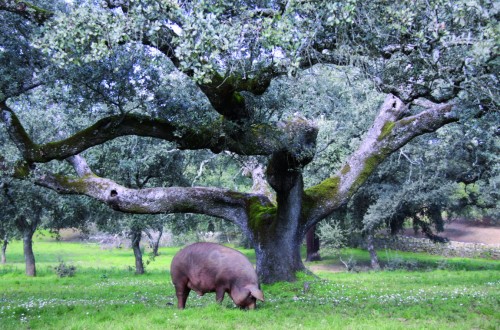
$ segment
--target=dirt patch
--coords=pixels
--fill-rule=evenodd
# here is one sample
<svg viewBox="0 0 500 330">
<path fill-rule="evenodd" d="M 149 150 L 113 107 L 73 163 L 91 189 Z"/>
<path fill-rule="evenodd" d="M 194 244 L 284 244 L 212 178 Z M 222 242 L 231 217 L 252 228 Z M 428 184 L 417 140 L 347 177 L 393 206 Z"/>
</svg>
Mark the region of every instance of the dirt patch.
<svg viewBox="0 0 500 330">
<path fill-rule="evenodd" d="M 452 222 L 445 225 L 444 231 L 438 234 L 441 236 L 446 237 L 450 240 L 454 241 L 472 243 L 478 243 L 500 245 L 500 227 L 480 225 L 472 225 L 460 222 Z M 415 234 L 412 229 L 407 229 L 404 234 L 410 236 L 420 238 L 425 237 L 421 234 Z"/>
<path fill-rule="evenodd" d="M 86 239 L 88 237 L 80 231 L 75 229 L 62 229 L 60 230 L 59 231 L 59 238 L 61 241 L 68 242 L 80 242 Z"/>
<path fill-rule="evenodd" d="M 318 272 L 319 271 L 338 272 L 345 272 L 346 270 L 345 266 L 341 265 L 331 264 L 306 264 L 307 268 L 314 273 Z"/>
</svg>

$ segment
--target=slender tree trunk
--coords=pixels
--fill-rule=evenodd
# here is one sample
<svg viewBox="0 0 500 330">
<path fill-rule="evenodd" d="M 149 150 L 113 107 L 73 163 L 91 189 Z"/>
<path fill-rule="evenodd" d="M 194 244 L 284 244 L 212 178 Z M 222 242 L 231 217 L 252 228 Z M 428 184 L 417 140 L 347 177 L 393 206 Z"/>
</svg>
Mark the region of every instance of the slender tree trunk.
<svg viewBox="0 0 500 330">
<path fill-rule="evenodd" d="M 144 268 L 142 256 L 142 253 L 140 249 L 140 244 L 142 232 L 139 230 L 133 230 L 131 234 L 132 247 L 134 252 L 135 260 L 136 275 L 137 274 L 144 274 Z"/>
<path fill-rule="evenodd" d="M 156 240 L 154 242 L 153 246 L 153 250 L 152 252 L 154 257 L 160 256 L 159 255 L 159 251 L 158 253 L 160 241 L 162 233 L 160 233 L 160 234 Z"/>
<path fill-rule="evenodd" d="M 34 232 L 33 232 L 29 230 L 23 233 L 23 246 L 24 254 L 26 269 L 26 275 L 28 276 L 35 277 L 36 275 L 36 270 L 35 257 L 33 251 L 32 243 L 32 239 Z"/>
<path fill-rule="evenodd" d="M 321 260 L 321 257 L 319 253 L 320 246 L 320 242 L 318 237 L 317 237 L 315 233 L 316 229 L 316 225 L 315 225 L 307 232 L 306 237 L 306 248 L 307 252 L 306 261 L 317 261 Z"/>
<path fill-rule="evenodd" d="M 153 256 L 156 257 L 160 255 L 158 252 L 158 250 L 160 247 L 160 242 L 161 238 L 163 235 L 163 227 L 159 228 L 158 229 L 158 235 L 156 235 L 148 231 L 146 231 L 146 235 L 148 236 L 149 244 L 149 245 L 153 251 Z"/>
<path fill-rule="evenodd" d="M 367 246 L 367 250 L 369 251 L 371 262 L 371 268 L 375 270 L 381 269 L 380 268 L 380 266 L 378 258 L 376 251 L 374 247 L 373 238 L 373 232 L 369 232 L 366 237 Z"/>
<path fill-rule="evenodd" d="M 8 239 L 4 239 L 2 244 L 1 253 L 1 262 L 2 264 L 6 264 L 6 252 L 7 246 L 9 242 Z"/>
</svg>

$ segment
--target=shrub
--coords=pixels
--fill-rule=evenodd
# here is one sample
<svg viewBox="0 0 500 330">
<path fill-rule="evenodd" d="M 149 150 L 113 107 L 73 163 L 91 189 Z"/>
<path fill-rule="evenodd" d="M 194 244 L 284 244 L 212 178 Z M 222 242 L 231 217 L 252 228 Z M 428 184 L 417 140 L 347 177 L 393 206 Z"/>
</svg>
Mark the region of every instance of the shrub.
<svg viewBox="0 0 500 330">
<path fill-rule="evenodd" d="M 410 271 L 419 269 L 420 265 L 419 265 L 418 261 L 410 259 L 406 260 L 401 257 L 397 256 L 396 257 L 388 259 L 385 269 L 388 270 L 406 270 Z"/>
<path fill-rule="evenodd" d="M 321 251 L 325 252 L 328 254 L 339 254 L 340 251 L 346 244 L 345 232 L 340 227 L 337 223 L 333 223 L 328 221 L 320 224 L 318 228 L 318 235 L 320 239 L 321 243 Z"/>
<path fill-rule="evenodd" d="M 58 266 L 54 267 L 56 274 L 60 277 L 73 277 L 76 271 L 76 267 L 73 265 L 65 265 L 67 264 L 63 261 L 61 261 Z"/>
</svg>

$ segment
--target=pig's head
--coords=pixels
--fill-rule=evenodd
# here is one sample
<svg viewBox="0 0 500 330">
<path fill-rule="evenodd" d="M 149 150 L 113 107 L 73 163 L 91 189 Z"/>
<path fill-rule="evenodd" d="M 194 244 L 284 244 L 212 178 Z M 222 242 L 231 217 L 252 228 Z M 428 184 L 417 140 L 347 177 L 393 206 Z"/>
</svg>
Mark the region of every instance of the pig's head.
<svg viewBox="0 0 500 330">
<path fill-rule="evenodd" d="M 232 299 L 236 305 L 243 309 L 247 308 L 250 309 L 255 309 L 256 305 L 256 300 L 264 301 L 264 297 L 263 293 L 258 286 L 253 284 L 250 284 L 243 287 L 233 287 L 231 290 L 230 295 Z"/>
</svg>

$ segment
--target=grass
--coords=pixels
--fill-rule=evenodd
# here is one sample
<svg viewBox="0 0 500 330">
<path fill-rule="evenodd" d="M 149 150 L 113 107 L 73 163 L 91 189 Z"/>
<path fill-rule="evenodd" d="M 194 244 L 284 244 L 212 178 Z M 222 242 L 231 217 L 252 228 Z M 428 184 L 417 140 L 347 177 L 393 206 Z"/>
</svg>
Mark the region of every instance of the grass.
<svg viewBox="0 0 500 330">
<path fill-rule="evenodd" d="M 297 282 L 262 286 L 267 300 L 255 311 L 242 311 L 235 308 L 228 295 L 221 305 L 215 303 L 214 293 L 200 297 L 190 294 L 185 311 L 177 311 L 175 295 L 168 272 L 170 261 L 179 248 L 161 248 L 159 257 L 146 266 L 147 274 L 140 276 L 133 274 L 133 252 L 128 249 L 103 250 L 92 244 L 54 242 L 47 238 L 39 238 L 34 245 L 38 274 L 36 278 L 25 278 L 21 243 L 15 242 L 8 247 L 8 264 L 0 267 L 0 328 L 5 329 L 242 329 L 443 329 L 497 329 L 500 322 L 500 262 L 480 259 L 449 259 L 421 254 L 380 252 L 383 264 L 395 258 L 422 265 L 413 271 L 401 270 L 357 273 L 318 271 L 318 277 L 301 273 Z M 62 260 L 67 264 L 76 266 L 75 277 L 58 278 L 53 268 Z M 369 261 L 367 252 L 351 249 L 344 251 L 343 260 L 351 256 L 361 264 Z M 337 260 L 328 255 L 323 262 L 313 264 L 327 267 Z M 244 250 L 247 255 L 252 256 L 252 250 Z"/>
</svg>

